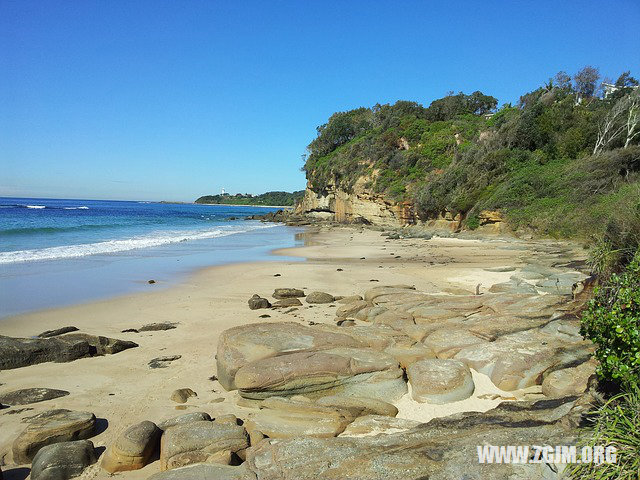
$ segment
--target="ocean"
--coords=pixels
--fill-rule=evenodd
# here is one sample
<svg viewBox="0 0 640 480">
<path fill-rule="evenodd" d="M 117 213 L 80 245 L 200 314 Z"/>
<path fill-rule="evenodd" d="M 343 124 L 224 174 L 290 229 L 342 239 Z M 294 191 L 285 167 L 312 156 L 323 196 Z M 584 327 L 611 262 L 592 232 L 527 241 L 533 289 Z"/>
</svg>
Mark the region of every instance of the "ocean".
<svg viewBox="0 0 640 480">
<path fill-rule="evenodd" d="M 301 230 L 243 218 L 250 215 L 267 213 L 278 208 L 217 205 L 176 204 L 127 201 L 15 198 L 0 197 L 0 317 L 46 308 L 68 305 L 148 289 L 148 280 L 155 280 L 159 288 L 174 284 L 197 268 L 245 261 L 261 261 L 283 258 L 270 256 L 271 250 L 298 245 L 296 235 Z"/>
</svg>

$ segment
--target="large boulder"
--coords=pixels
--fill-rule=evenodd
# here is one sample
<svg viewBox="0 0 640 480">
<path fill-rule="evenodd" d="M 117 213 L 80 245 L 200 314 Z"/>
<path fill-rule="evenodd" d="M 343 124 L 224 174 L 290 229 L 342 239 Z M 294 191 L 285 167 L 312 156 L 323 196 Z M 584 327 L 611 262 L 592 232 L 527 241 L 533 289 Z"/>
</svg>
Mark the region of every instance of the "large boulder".
<svg viewBox="0 0 640 480">
<path fill-rule="evenodd" d="M 282 322 L 280 323 L 268 323 L 245 325 L 226 330 L 220 336 L 216 355 L 218 380 L 225 389 L 230 390 L 235 389 L 235 376 L 238 369 L 254 361 L 286 353 L 322 350 L 340 346 L 349 347 L 362 347 L 362 343 L 347 335 L 304 326 L 293 322 Z"/>
<path fill-rule="evenodd" d="M 207 479 L 216 480 L 257 480 L 256 476 L 245 464 L 238 466 L 234 466 L 215 464 L 207 464 L 201 463 L 154 474 L 147 480 L 203 480 Z"/>
<path fill-rule="evenodd" d="M 407 374 L 411 388 L 412 397 L 415 401 L 437 404 L 443 404 L 466 399 L 472 395 L 475 387 L 471 373 L 468 367 L 460 361 L 447 359 L 425 359 L 410 365 L 407 369 Z"/>
<path fill-rule="evenodd" d="M 161 471 L 197 463 L 208 462 L 211 457 L 222 452 L 236 453 L 249 447 L 248 436 L 244 427 L 227 423 L 220 423 L 205 421 L 197 421 L 188 423 L 176 425 L 166 430 L 161 439 L 160 464 Z"/>
<path fill-rule="evenodd" d="M 569 395 L 578 395 L 584 392 L 587 388 L 590 379 L 595 373 L 597 362 L 594 358 L 575 367 L 557 370 L 552 372 L 546 376 L 542 383 L 542 393 L 547 396 L 552 397 L 561 397 Z"/>
<path fill-rule="evenodd" d="M 90 438 L 94 434 L 96 419 L 93 413 L 60 409 L 47 411 L 31 418 L 26 428 L 14 441 L 12 447 L 14 463 L 19 464 L 25 464 L 30 462 L 41 448 L 54 443 L 84 439 Z"/>
<path fill-rule="evenodd" d="M 395 359 L 389 355 L 366 348 L 334 348 L 329 350 L 300 352 L 257 360 L 242 367 L 236 372 L 235 383 L 242 397 L 252 399 L 262 399 L 273 396 L 290 396 L 298 394 L 314 394 L 324 396 L 339 393 L 383 399 L 394 400 L 406 393 L 406 385 L 403 379 L 403 372 Z"/>
<path fill-rule="evenodd" d="M 26 389 L 22 389 L 10 392 L 0 395 L 0 402 L 2 402 L 12 406 L 19 405 L 26 405 L 58 398 L 69 395 L 69 391 L 45 388 L 28 388 Z"/>
<path fill-rule="evenodd" d="M 104 470 L 111 473 L 141 469 L 147 464 L 150 458 L 157 449 L 162 431 L 153 423 L 149 421 L 144 421 L 130 427 L 120 434 L 112 444 L 107 449 L 101 460 L 101 465 Z"/>
<path fill-rule="evenodd" d="M 85 468 L 95 463 L 97 458 L 94 446 L 92 442 L 88 440 L 77 440 L 79 441 L 60 442 L 42 447 L 35 456 L 31 468 L 31 480 L 67 480 L 81 475 Z"/>
</svg>

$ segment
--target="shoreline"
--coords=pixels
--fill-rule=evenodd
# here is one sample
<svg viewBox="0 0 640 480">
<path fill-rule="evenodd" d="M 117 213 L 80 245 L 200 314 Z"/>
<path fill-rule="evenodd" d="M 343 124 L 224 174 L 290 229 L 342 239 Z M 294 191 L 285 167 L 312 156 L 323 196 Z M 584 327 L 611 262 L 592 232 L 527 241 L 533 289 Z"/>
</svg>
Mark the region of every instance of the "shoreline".
<svg viewBox="0 0 640 480">
<path fill-rule="evenodd" d="M 507 281 L 513 272 L 489 272 L 484 268 L 523 264 L 521 259 L 535 244 L 498 238 L 476 239 L 442 238 L 389 240 L 377 231 L 352 227 L 316 227 L 304 230 L 304 246 L 272 250 L 272 256 L 303 257 L 304 261 L 282 258 L 275 261 L 241 263 L 204 267 L 192 273 L 180 284 L 161 290 L 126 295 L 108 299 L 7 317 L 0 322 L 2 335 L 29 337 L 44 331 L 73 325 L 83 332 L 137 342 L 139 346 L 114 355 L 78 359 L 71 364 L 45 363 L 0 372 L 0 393 L 25 388 L 43 387 L 67 390 L 71 395 L 26 406 L 29 410 L 16 415 L 11 415 L 12 408 L 0 412 L 0 457 L 9 452 L 13 438 L 23 429 L 22 418 L 56 408 L 89 411 L 109 423 L 108 428 L 91 439 L 96 446 L 107 446 L 130 425 L 145 420 L 157 422 L 182 413 L 201 411 L 217 416 L 232 413 L 242 418 L 253 410 L 242 405 L 237 391 L 226 391 L 211 377 L 217 373 L 215 357 L 218 338 L 223 331 L 236 326 L 266 322 L 322 323 L 335 326 L 335 313 L 340 304 L 304 305 L 294 310 L 248 309 L 247 300 L 255 293 L 270 299 L 275 288 L 291 287 L 345 296 L 362 294 L 373 286 L 409 284 L 424 292 L 472 296 L 478 282 L 485 292 L 492 284 Z M 499 389 L 484 375 L 473 371 L 477 391 L 468 399 L 442 405 L 418 404 L 407 394 L 395 403 L 399 410 L 398 417 L 422 422 L 460 412 L 487 411 L 505 400 L 540 397 L 540 386 L 506 392 Z M 177 329 L 135 333 L 121 331 L 157 322 L 175 322 Z M 122 479 L 143 480 L 159 470 L 157 461 L 140 470 L 122 473 Z M 191 388 L 199 395 L 180 406 L 170 400 L 171 392 L 180 388 Z M 148 363 L 155 357 L 181 355 L 166 368 L 150 369 Z M 89 478 L 106 479 L 110 477 L 98 464 L 88 468 Z"/>
</svg>

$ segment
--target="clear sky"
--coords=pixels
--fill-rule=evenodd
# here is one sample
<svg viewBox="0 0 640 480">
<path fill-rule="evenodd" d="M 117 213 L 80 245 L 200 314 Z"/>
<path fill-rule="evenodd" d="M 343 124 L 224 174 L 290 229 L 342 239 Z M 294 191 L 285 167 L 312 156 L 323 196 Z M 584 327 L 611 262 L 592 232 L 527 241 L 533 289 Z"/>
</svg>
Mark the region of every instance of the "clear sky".
<svg viewBox="0 0 640 480">
<path fill-rule="evenodd" d="M 599 67 L 602 74 L 615 79 L 625 69 L 640 78 L 640 4 L 639 0 L 593 1 L 451 1 L 305 0 L 289 1 L 35 0 L 0 0 L 0 196 L 15 196 L 192 201 L 198 196 L 221 191 L 259 193 L 270 190 L 296 190 L 305 188 L 301 157 L 316 130 L 333 112 L 404 99 L 427 104 L 450 91 L 483 91 L 506 103 L 539 86 L 561 69 L 572 74 L 587 64 Z"/>
</svg>

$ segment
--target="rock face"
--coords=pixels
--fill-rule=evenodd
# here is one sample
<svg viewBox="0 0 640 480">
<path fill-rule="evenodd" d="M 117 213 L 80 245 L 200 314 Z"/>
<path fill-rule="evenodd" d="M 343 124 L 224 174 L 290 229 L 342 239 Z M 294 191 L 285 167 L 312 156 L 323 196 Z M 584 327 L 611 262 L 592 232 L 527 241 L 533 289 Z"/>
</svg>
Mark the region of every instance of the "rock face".
<svg viewBox="0 0 640 480">
<path fill-rule="evenodd" d="M 265 298 L 263 298 L 256 294 L 254 294 L 248 301 L 249 308 L 252 310 L 267 308 L 270 308 L 271 306 L 270 302 Z"/>
<path fill-rule="evenodd" d="M 432 421 L 407 430 L 387 434 L 358 437 L 316 438 L 266 439 L 247 450 L 247 464 L 260 480 L 324 480 L 347 479 L 370 480 L 405 479 L 451 480 L 455 478 L 501 480 L 508 478 L 521 479 L 556 478 L 554 473 L 545 464 L 492 464 L 490 468 L 478 462 L 477 447 L 489 443 L 499 445 L 557 445 L 574 444 L 579 415 L 589 407 L 577 404 L 575 396 L 555 401 L 525 402 L 510 402 L 484 413 L 461 414 Z"/>
<path fill-rule="evenodd" d="M 248 436 L 243 427 L 226 423 L 219 423 L 204 421 L 197 421 L 189 423 L 176 425 L 166 430 L 161 440 L 161 447 L 160 462 L 161 470 L 167 470 L 196 463 L 207 462 L 210 457 L 220 452 L 227 452 L 236 453 L 249 447 Z"/>
<path fill-rule="evenodd" d="M 38 451 L 33 460 L 31 471 L 31 480 L 67 480 L 81 475 L 85 468 L 95 463 L 97 459 L 94 446 L 92 442 L 88 440 L 77 440 L 79 441 L 61 442 L 45 446 Z"/>
<path fill-rule="evenodd" d="M 335 300 L 334 296 L 324 292 L 311 292 L 305 299 L 307 303 L 312 304 L 320 304 L 331 303 Z"/>
<path fill-rule="evenodd" d="M 92 413 L 59 409 L 61 410 L 50 410 L 31 418 L 27 427 L 15 440 L 12 447 L 14 461 L 18 464 L 29 463 L 40 449 L 45 446 L 56 443 L 89 438 L 94 434 L 96 419 Z"/>
<path fill-rule="evenodd" d="M 412 398 L 419 402 L 442 404 L 462 400 L 471 396 L 475 387 L 469 368 L 463 363 L 455 360 L 439 359 L 425 359 L 410 365 L 407 370 L 408 378 L 412 388 Z"/>
<path fill-rule="evenodd" d="M 71 333 L 50 338 L 16 338 L 4 336 L 0 336 L 0 370 L 18 368 L 45 362 L 69 362 L 80 358 L 98 355 L 113 354 L 129 348 L 137 347 L 136 343 L 103 337 L 84 334 Z"/>
<path fill-rule="evenodd" d="M 227 390 L 235 389 L 235 375 L 240 368 L 252 362 L 286 353 L 323 350 L 339 346 L 352 347 L 363 346 L 360 342 L 346 335 L 314 329 L 290 322 L 266 323 L 240 326 L 224 331 L 220 337 L 217 350 L 217 375 L 220 383 Z"/>
<path fill-rule="evenodd" d="M 110 473 L 125 471 L 136 470 L 144 467 L 148 462 L 150 458 L 159 446 L 161 431 L 155 424 L 149 421 L 144 421 L 130 427 L 117 437 L 114 443 L 108 447 L 102 459 L 101 464 L 102 468 Z"/>
<path fill-rule="evenodd" d="M 28 388 L 10 392 L 0 395 L 0 402 L 13 406 L 18 405 L 24 405 L 36 403 L 69 395 L 68 391 L 45 388 Z"/>
<path fill-rule="evenodd" d="M 322 392 L 323 396 L 337 392 L 383 399 L 397 399 L 406 392 L 406 385 L 402 377 L 403 373 L 395 359 L 387 354 L 364 348 L 334 348 L 327 350 L 312 352 L 298 352 L 254 361 L 244 366 L 237 371 L 235 378 L 235 384 L 241 396 L 252 399 L 263 399 L 272 396 L 287 396 Z"/>
</svg>

